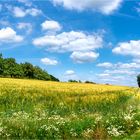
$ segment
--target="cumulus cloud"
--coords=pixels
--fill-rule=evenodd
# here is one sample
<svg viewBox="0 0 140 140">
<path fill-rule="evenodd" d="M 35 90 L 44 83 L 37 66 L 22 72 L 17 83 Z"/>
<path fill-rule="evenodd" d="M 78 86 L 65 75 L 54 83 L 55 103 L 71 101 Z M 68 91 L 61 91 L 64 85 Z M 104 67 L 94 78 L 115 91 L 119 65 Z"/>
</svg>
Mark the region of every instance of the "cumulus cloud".
<svg viewBox="0 0 140 140">
<path fill-rule="evenodd" d="M 135 62 L 127 63 L 122 63 L 120 62 L 113 64 L 109 62 L 103 62 L 105 63 L 100 63 L 96 65 L 99 67 L 107 68 L 118 69 L 139 69 L 140 68 L 140 64 Z M 136 61 L 136 60 L 135 59 L 135 61 Z"/>
<path fill-rule="evenodd" d="M 44 47 L 46 50 L 56 52 L 72 52 L 71 56 L 70 56 L 76 63 L 91 62 L 95 60 L 99 55 L 99 54 L 92 51 L 96 51 L 95 50 L 102 47 L 103 46 L 103 42 L 102 35 L 96 34 L 88 34 L 81 32 L 71 31 L 69 32 L 63 32 L 59 34 L 53 35 L 47 35 L 37 38 L 34 39 L 33 42 L 34 45 L 40 47 Z"/>
<path fill-rule="evenodd" d="M 131 70 L 123 69 L 119 69 L 121 70 L 117 69 L 115 70 L 105 70 L 104 73 L 109 74 L 122 74 L 133 75 L 137 72 Z"/>
<path fill-rule="evenodd" d="M 25 11 L 22 9 L 18 7 L 14 7 L 13 12 L 14 16 L 17 17 L 24 17 L 26 15 L 26 11 Z"/>
<path fill-rule="evenodd" d="M 25 9 L 20 7 L 14 7 L 12 10 L 13 13 L 15 17 L 20 17 L 18 18 L 25 17 L 26 15 L 37 16 L 39 15 L 43 12 L 41 10 L 34 8 Z"/>
<path fill-rule="evenodd" d="M 99 67 L 110 68 L 114 65 L 112 63 L 108 62 L 103 62 L 105 63 L 100 63 L 96 65 Z"/>
<path fill-rule="evenodd" d="M 139 69 L 140 68 L 140 64 L 133 62 L 131 63 L 118 63 L 116 66 L 116 67 L 124 69 Z"/>
<path fill-rule="evenodd" d="M 114 63 L 115 64 L 108 62 L 106 62 L 97 64 L 97 66 L 100 66 L 106 69 L 101 73 L 97 74 L 96 73 L 97 78 L 100 78 L 100 81 L 103 81 L 107 83 L 110 82 L 116 84 L 129 85 L 136 86 L 136 76 L 138 75 L 140 67 L 140 63 L 136 63 L 136 60 L 135 62 L 127 63 L 120 63 L 122 62 Z M 109 64 L 113 66 L 111 67 L 106 67 L 105 63 L 106 64 Z M 109 80 L 110 79 L 112 80 Z"/>
<path fill-rule="evenodd" d="M 107 70 L 103 72 L 104 73 L 96 74 L 96 76 L 97 80 L 102 83 L 109 83 L 119 85 L 128 85 L 135 86 L 137 85 L 136 80 L 136 78 L 135 78 L 137 74 L 135 73 L 137 72 L 133 72 L 125 70 L 119 70 L 121 71 L 117 70 Z"/>
<path fill-rule="evenodd" d="M 6 43 L 13 42 L 17 43 L 15 42 L 19 42 L 23 41 L 23 37 L 19 35 L 17 35 L 16 31 L 15 31 L 11 28 L 9 27 L 4 28 L 0 29 L 0 39 L 1 43 Z"/>
<path fill-rule="evenodd" d="M 44 47 L 46 47 L 48 50 L 58 52 L 65 52 L 82 51 L 88 51 L 97 49 L 102 47 L 103 41 L 102 37 L 98 35 L 92 34 L 89 35 L 82 32 L 78 32 L 72 31 L 70 32 L 65 32 L 55 35 L 46 35 L 42 37 L 37 38 L 33 40 L 33 44 L 37 46 Z"/>
<path fill-rule="evenodd" d="M 117 45 L 112 51 L 113 51 L 113 53 L 124 55 L 128 55 L 131 56 L 136 57 L 140 56 L 140 40 L 131 40 L 128 42 L 122 42 Z"/>
<path fill-rule="evenodd" d="M 123 80 L 124 82 L 125 78 L 125 77 L 121 75 L 111 75 L 113 74 L 102 72 L 104 73 L 96 74 L 98 80 L 99 79 L 98 81 L 101 81 L 101 83 L 107 83 L 118 84 L 119 82 L 117 81 L 121 81 L 121 85 Z M 124 84 L 124 83 L 123 82 L 123 84 Z"/>
<path fill-rule="evenodd" d="M 104 14 L 109 14 L 113 12 L 113 11 L 118 9 L 122 1 L 123 0 L 82 0 L 84 1 L 78 0 L 52 0 L 52 1 L 54 5 L 58 5 L 62 6 L 67 9 L 71 10 L 75 9 L 74 10 L 80 11 L 87 10 L 91 10 L 100 12 Z"/>
<path fill-rule="evenodd" d="M 133 61 L 130 63 L 120 63 L 114 64 L 114 67 L 119 69 L 121 70 L 113 70 L 112 74 L 113 72 L 115 75 L 115 73 L 124 75 L 125 79 L 124 81 L 132 81 L 135 85 L 136 87 L 136 76 L 138 75 L 140 67 L 140 60 L 139 62 L 140 54 L 140 40 L 131 40 L 127 42 L 122 42 L 118 43 L 118 44 L 112 51 L 113 53 L 123 55 L 125 56 L 126 55 L 133 57 Z M 129 85 L 130 83 L 131 82 L 127 83 Z"/>
<path fill-rule="evenodd" d="M 47 20 L 41 24 L 43 30 L 56 31 L 57 31 L 61 30 L 61 26 L 57 21 L 51 20 Z"/>
<path fill-rule="evenodd" d="M 74 62 L 78 63 L 91 62 L 95 61 L 99 56 L 99 54 L 94 52 L 90 52 L 92 51 L 88 52 L 73 52 L 70 57 L 71 57 Z"/>
<path fill-rule="evenodd" d="M 10 26 L 10 25 L 9 21 L 3 20 L 4 19 L 0 20 L 0 25 L 5 26 Z"/>
<path fill-rule="evenodd" d="M 70 76 L 75 75 L 75 71 L 71 70 L 67 70 L 64 75 L 66 76 Z"/>
<path fill-rule="evenodd" d="M 105 78 L 109 77 L 111 75 L 108 73 L 102 73 L 100 74 L 96 74 L 98 77 Z"/>
<path fill-rule="evenodd" d="M 63 77 L 64 80 L 67 81 L 71 79 L 74 80 L 79 80 L 79 78 L 75 71 L 73 70 L 68 70 L 64 72 Z"/>
<path fill-rule="evenodd" d="M 21 22 L 17 24 L 17 28 L 21 30 L 26 30 L 26 31 L 28 34 L 32 32 L 32 24 L 31 23 Z"/>
<path fill-rule="evenodd" d="M 138 58 L 134 58 L 133 61 L 135 63 L 140 64 L 140 59 Z"/>
<path fill-rule="evenodd" d="M 48 65 L 57 65 L 58 63 L 58 61 L 54 59 L 46 58 L 42 58 L 41 61 L 43 64 Z"/>
<path fill-rule="evenodd" d="M 18 2 L 23 3 L 27 6 L 30 6 L 28 7 L 32 6 L 32 2 L 29 0 L 18 0 Z"/>
</svg>

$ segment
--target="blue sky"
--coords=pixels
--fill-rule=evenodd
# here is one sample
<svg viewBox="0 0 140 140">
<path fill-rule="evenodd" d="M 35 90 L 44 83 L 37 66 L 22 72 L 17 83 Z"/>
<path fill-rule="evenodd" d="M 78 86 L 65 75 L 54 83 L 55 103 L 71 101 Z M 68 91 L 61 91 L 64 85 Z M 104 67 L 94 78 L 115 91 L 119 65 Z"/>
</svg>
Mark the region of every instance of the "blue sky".
<svg viewBox="0 0 140 140">
<path fill-rule="evenodd" d="M 63 81 L 70 79 L 83 80 L 81 81 L 90 80 L 99 83 L 109 83 L 111 84 L 137 86 L 136 77 L 140 70 L 140 0 L 86 0 L 33 0 L 0 0 L 0 51 L 4 57 L 14 57 L 19 63 L 27 61 L 39 66 L 46 70 Z"/>
</svg>

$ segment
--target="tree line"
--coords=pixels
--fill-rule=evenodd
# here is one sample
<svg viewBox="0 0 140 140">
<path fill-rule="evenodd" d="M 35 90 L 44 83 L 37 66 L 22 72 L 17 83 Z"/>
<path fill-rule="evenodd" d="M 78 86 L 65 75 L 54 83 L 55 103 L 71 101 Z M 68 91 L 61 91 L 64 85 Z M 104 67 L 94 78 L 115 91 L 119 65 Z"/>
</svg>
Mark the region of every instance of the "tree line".
<svg viewBox="0 0 140 140">
<path fill-rule="evenodd" d="M 59 79 L 58 79 L 52 75 L 48 74 L 48 72 L 44 70 L 43 70 L 39 67 L 38 66 L 34 66 L 30 63 L 29 62 L 21 63 L 20 64 L 16 62 L 17 61 L 13 58 L 3 58 L 2 54 L 0 54 L 0 77 L 4 77 L 19 78 L 34 79 L 50 81 L 59 81 Z"/>
<path fill-rule="evenodd" d="M 77 83 L 83 83 L 92 84 L 96 84 L 96 83 L 91 81 L 87 81 L 83 82 L 80 80 L 76 81 L 78 80 L 74 80 L 70 79 L 69 81 L 68 79 L 68 82 Z"/>
</svg>

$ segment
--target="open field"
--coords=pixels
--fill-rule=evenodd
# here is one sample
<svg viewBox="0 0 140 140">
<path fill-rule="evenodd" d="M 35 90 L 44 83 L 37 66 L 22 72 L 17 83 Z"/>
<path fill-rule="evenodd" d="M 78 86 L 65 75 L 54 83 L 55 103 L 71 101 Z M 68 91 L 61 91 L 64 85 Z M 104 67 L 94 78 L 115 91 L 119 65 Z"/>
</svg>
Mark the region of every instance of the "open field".
<svg viewBox="0 0 140 140">
<path fill-rule="evenodd" d="M 123 87 L 119 86 L 101 85 L 88 84 L 70 83 L 46 82 L 42 81 L 32 80 L 27 80 L 13 79 L 1 78 L 0 81 L 0 139 L 44 139 L 110 139 L 136 139 L 140 139 L 140 97 L 140 93 L 137 88 Z"/>
</svg>

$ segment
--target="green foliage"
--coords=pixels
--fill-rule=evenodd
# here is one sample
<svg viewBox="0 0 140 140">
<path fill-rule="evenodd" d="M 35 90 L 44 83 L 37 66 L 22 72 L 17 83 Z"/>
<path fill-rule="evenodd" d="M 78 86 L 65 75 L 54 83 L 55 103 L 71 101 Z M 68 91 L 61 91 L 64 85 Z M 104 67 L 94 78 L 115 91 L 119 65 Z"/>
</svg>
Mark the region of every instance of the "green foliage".
<svg viewBox="0 0 140 140">
<path fill-rule="evenodd" d="M 21 64 L 24 72 L 24 76 L 30 78 L 34 78 L 34 70 L 35 70 L 33 65 L 27 62 L 23 63 L 25 64 Z"/>
<path fill-rule="evenodd" d="M 60 80 L 54 77 L 55 76 L 50 75 L 44 70 L 43 70 L 39 67 L 38 66 L 34 66 L 30 63 L 26 62 L 24 63 L 18 64 L 14 58 L 4 58 L 3 59 L 2 54 L 0 54 L 0 76 L 3 77 L 20 78 L 25 78 L 34 79 L 43 80 L 54 81 L 58 81 Z"/>
<path fill-rule="evenodd" d="M 67 81 L 69 82 L 78 83 L 78 81 L 70 79 L 70 80 Z"/>
<path fill-rule="evenodd" d="M 85 83 L 93 84 L 97 84 L 95 82 L 89 81 L 85 81 Z"/>
<path fill-rule="evenodd" d="M 52 75 L 50 75 L 52 81 L 59 81 L 59 79 L 58 79 Z"/>
<path fill-rule="evenodd" d="M 139 88 L 140 86 L 140 73 L 137 77 L 137 81 Z"/>
</svg>

